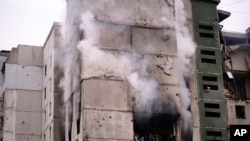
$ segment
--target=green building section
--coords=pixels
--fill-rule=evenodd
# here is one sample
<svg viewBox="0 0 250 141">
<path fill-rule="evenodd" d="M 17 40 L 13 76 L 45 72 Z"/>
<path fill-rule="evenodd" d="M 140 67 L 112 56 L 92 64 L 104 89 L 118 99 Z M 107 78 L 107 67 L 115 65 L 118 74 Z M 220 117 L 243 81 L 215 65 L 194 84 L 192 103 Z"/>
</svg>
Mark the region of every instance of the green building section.
<svg viewBox="0 0 250 141">
<path fill-rule="evenodd" d="M 226 103 L 223 92 L 224 88 L 223 84 L 223 80 L 221 58 L 221 53 L 220 49 L 218 16 L 216 8 L 220 1 L 218 0 L 192 0 L 192 6 L 194 34 L 194 39 L 197 44 L 196 57 L 197 82 L 198 86 L 199 109 L 200 123 L 200 129 L 201 141 L 227 141 L 227 122 Z"/>
</svg>

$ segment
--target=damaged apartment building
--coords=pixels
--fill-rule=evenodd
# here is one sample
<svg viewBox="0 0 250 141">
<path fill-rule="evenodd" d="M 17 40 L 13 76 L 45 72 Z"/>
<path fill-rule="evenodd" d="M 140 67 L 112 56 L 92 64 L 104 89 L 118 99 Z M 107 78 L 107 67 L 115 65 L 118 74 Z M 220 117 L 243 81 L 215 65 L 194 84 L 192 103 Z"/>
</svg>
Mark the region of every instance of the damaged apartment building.
<svg viewBox="0 0 250 141">
<path fill-rule="evenodd" d="M 7 141 L 151 141 L 225 141 L 229 140 L 230 124 L 249 124 L 250 114 L 247 110 L 250 102 L 250 90 L 248 86 L 250 82 L 249 71 L 250 67 L 249 48 L 249 29 L 246 34 L 223 32 L 219 23 L 230 15 L 227 11 L 216 10 L 220 0 L 100 0 L 67 0 L 67 17 L 64 25 L 55 22 L 43 46 L 19 45 L 10 51 L 0 51 L 0 58 L 1 71 L 0 78 L 0 140 Z"/>
</svg>

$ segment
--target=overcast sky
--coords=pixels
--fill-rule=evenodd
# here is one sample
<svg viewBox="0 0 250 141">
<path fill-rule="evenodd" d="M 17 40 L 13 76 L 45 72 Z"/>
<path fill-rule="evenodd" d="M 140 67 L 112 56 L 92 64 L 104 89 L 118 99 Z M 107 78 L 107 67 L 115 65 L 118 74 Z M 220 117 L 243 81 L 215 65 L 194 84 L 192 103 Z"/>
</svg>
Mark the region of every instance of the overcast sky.
<svg viewBox="0 0 250 141">
<path fill-rule="evenodd" d="M 63 21 L 64 17 L 65 6 L 66 0 L 0 0 L 0 50 L 9 50 L 13 47 L 15 47 L 19 44 L 36 45 L 42 46 L 47 36 L 54 21 Z M 221 3 L 218 8 L 224 10 L 230 11 L 232 14 L 229 18 L 222 23 L 224 26 L 224 30 L 228 31 L 243 32 L 250 26 L 250 9 L 249 11 L 250 4 L 250 0 L 221 0 Z"/>
</svg>

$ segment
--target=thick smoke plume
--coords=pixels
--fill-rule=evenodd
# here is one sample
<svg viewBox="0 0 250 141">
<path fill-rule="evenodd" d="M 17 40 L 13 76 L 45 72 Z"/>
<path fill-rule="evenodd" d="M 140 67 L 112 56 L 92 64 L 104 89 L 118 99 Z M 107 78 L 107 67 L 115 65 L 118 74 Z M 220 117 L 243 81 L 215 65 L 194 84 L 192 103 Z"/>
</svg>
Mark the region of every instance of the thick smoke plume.
<svg viewBox="0 0 250 141">
<path fill-rule="evenodd" d="M 176 4 L 176 24 L 177 38 L 178 56 L 179 60 L 180 80 L 180 93 L 181 105 L 182 105 L 181 109 L 182 121 L 183 127 L 182 127 L 184 134 L 192 133 L 192 116 L 190 111 L 188 111 L 188 107 L 190 106 L 191 102 L 191 96 L 188 88 L 185 82 L 185 78 L 189 78 L 189 77 L 193 72 L 191 62 L 191 58 L 194 53 L 195 53 L 196 45 L 192 39 L 192 37 L 190 34 L 186 25 L 187 25 L 186 20 L 187 22 L 187 13 L 184 9 L 184 5 L 182 0 L 174 0 L 176 1 L 175 6 Z"/>
<path fill-rule="evenodd" d="M 132 86 L 133 90 L 133 96 L 136 104 L 135 107 L 135 111 L 140 112 L 151 113 L 152 105 L 155 99 L 159 94 L 158 89 L 159 87 L 157 82 L 149 77 L 146 69 L 147 65 L 147 61 L 144 57 L 137 54 L 135 52 L 131 53 L 126 53 L 124 52 L 117 55 L 107 51 L 102 50 L 94 43 L 98 43 L 99 37 L 99 33 L 97 24 L 92 13 L 86 12 L 82 17 L 83 24 L 81 26 L 84 31 L 85 39 L 80 42 L 78 46 L 79 50 L 82 52 L 83 68 L 84 68 L 82 76 L 85 80 L 92 77 L 115 77 L 116 79 L 120 79 L 125 80 Z M 102 71 L 94 71 L 99 68 Z"/>
<path fill-rule="evenodd" d="M 187 110 L 191 103 L 189 90 L 186 85 L 184 78 L 188 78 L 192 71 L 192 68 L 190 64 L 190 58 L 193 54 L 195 50 L 195 45 L 186 26 L 186 17 L 182 0 L 175 0 L 175 4 L 172 0 L 166 0 L 167 4 L 175 7 L 175 12 L 176 18 L 171 17 L 171 13 L 167 9 L 163 9 L 162 14 L 161 12 L 162 17 L 152 22 L 155 22 L 162 27 L 168 27 L 176 30 L 178 51 L 178 56 L 180 79 L 180 95 L 176 96 L 174 92 L 170 92 L 164 95 L 167 97 L 162 97 L 162 92 L 159 85 L 156 80 L 149 76 L 147 69 L 149 62 L 144 56 L 133 51 L 131 52 L 122 51 L 118 53 L 101 49 L 99 44 L 100 36 L 103 27 L 99 23 L 94 14 L 89 11 L 85 11 L 82 17 L 81 29 L 83 32 L 84 39 L 80 41 L 77 47 L 81 54 L 81 61 L 77 58 L 78 54 L 74 51 L 70 52 L 68 65 L 69 67 L 64 74 L 69 76 L 65 78 L 65 86 L 70 89 L 65 89 L 65 95 L 70 95 L 70 92 L 72 92 L 71 83 L 66 83 L 72 81 L 77 84 L 77 77 L 81 75 L 81 78 L 86 79 L 101 77 L 107 77 L 105 78 L 124 80 L 129 83 L 132 88 L 131 92 L 134 99 L 134 110 L 137 112 L 141 112 L 151 114 L 155 112 L 160 112 L 167 109 L 171 112 L 168 113 L 177 113 L 176 108 L 181 115 L 184 133 L 191 129 L 192 120 L 191 119 L 191 113 Z M 126 9 L 113 9 L 114 16 L 118 23 L 127 19 L 133 18 Z M 71 72 L 70 66 L 79 67 L 72 65 L 74 62 L 82 63 L 82 72 Z M 87 5 L 91 11 L 91 9 L 101 9 L 106 3 L 98 1 L 98 3 Z M 118 32 L 124 29 L 120 28 L 113 34 L 120 33 Z M 163 107 L 170 104 L 170 108 L 165 108 Z M 81 69 L 72 69 L 76 71 Z M 112 1 L 109 5 L 113 5 Z M 148 11 L 148 9 L 144 9 L 144 11 Z M 151 14 L 151 12 L 147 12 L 147 14 Z M 173 104 L 176 107 L 172 108 Z M 129 25 L 132 23 L 125 23 Z"/>
</svg>

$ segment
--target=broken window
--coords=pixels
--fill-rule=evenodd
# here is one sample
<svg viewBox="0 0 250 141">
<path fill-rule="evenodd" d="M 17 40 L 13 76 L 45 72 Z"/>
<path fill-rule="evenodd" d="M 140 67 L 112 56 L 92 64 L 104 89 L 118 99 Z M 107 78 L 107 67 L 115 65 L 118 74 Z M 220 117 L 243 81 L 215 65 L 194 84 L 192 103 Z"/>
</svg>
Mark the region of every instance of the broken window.
<svg viewBox="0 0 250 141">
<path fill-rule="evenodd" d="M 246 118 L 245 115 L 245 106 L 237 105 L 235 107 L 236 114 L 236 118 L 241 119 L 245 119 Z"/>
<path fill-rule="evenodd" d="M 176 129 L 177 123 L 177 116 L 172 115 L 168 114 L 155 114 L 149 118 L 148 117 L 146 118 L 134 116 L 134 125 L 135 141 L 175 141 L 176 139 L 176 133 L 177 127 Z"/>
<path fill-rule="evenodd" d="M 246 91 L 245 82 L 245 78 L 243 78 L 239 77 L 241 78 L 236 78 L 236 83 L 235 81 L 238 93 L 237 97 L 241 100 L 246 100 Z"/>
</svg>

